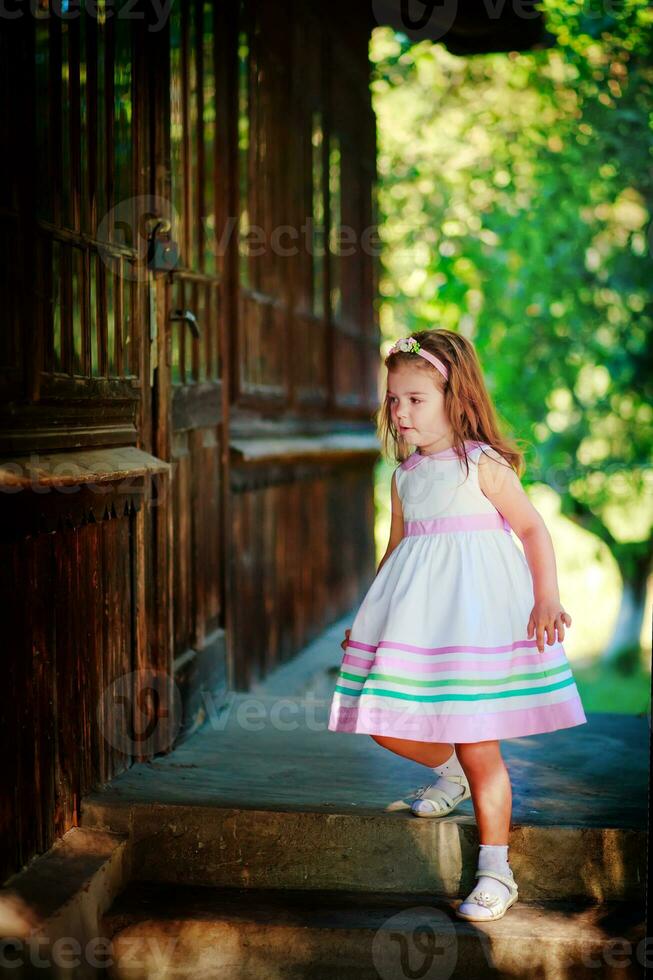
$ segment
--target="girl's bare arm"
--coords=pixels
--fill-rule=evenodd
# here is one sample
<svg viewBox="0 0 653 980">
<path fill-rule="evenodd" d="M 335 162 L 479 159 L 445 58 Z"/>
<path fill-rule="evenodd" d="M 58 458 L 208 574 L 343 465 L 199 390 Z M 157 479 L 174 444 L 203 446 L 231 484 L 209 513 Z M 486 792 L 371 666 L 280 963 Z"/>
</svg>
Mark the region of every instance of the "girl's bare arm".
<svg viewBox="0 0 653 980">
<path fill-rule="evenodd" d="M 534 630 L 539 650 L 543 652 L 545 632 L 549 646 L 555 643 L 555 629 L 561 642 L 564 638 L 565 626 L 571 626 L 572 619 L 561 606 L 554 549 L 550 533 L 543 519 L 526 494 L 519 478 L 513 469 L 492 450 L 490 459 L 482 452 L 479 458 L 479 484 L 482 491 L 506 519 L 523 544 L 524 552 L 533 579 L 534 605 L 528 625 L 528 637 Z"/>
</svg>

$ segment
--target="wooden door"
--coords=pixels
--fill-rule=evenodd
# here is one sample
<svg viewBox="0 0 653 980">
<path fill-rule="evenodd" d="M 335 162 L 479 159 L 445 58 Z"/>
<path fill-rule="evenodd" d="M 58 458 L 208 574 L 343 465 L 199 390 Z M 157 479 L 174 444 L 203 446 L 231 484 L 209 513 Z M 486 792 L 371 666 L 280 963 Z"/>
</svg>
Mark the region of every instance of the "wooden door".
<svg viewBox="0 0 653 980">
<path fill-rule="evenodd" d="M 162 187 L 170 203 L 171 236 L 179 248 L 179 261 L 171 273 L 155 278 L 160 360 L 154 376 L 154 420 L 158 453 L 172 463 L 171 492 L 171 554 L 172 630 L 176 677 L 181 686 L 197 687 L 197 670 L 212 673 L 212 685 L 225 670 L 224 642 L 223 447 L 223 358 L 220 333 L 223 260 L 215 234 L 226 193 L 226 139 L 222 82 L 224 34 L 217 20 L 223 15 L 210 0 L 183 0 L 171 7 L 168 40 L 169 72 L 167 91 L 161 97 L 168 110 L 160 113 L 161 151 L 170 164 Z"/>
</svg>

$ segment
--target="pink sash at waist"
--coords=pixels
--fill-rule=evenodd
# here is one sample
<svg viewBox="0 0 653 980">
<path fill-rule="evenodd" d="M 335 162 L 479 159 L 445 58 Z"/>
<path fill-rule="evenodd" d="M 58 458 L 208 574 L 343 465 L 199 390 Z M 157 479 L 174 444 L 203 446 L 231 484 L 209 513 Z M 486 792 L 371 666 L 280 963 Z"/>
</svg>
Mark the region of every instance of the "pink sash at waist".
<svg viewBox="0 0 653 980">
<path fill-rule="evenodd" d="M 430 534 L 456 531 L 487 530 L 504 529 L 507 533 L 511 533 L 511 529 L 507 520 L 498 512 L 492 513 L 454 515 L 418 520 L 408 520 L 404 522 L 404 536 Z"/>
</svg>

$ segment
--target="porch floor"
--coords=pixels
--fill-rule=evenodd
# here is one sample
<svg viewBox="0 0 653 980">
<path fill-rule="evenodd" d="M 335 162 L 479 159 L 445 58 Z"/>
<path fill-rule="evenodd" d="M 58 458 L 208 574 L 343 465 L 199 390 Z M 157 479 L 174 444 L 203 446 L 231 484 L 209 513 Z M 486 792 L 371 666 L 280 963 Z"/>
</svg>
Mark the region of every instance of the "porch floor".
<svg viewBox="0 0 653 980">
<path fill-rule="evenodd" d="M 429 780 L 428 769 L 381 748 L 370 736 L 330 732 L 327 728 L 330 697 L 341 658 L 340 643 L 351 616 L 331 626 L 292 663 L 283 666 L 247 693 L 231 694 L 220 711 L 206 698 L 207 717 L 201 728 L 166 755 L 135 765 L 86 799 L 103 807 L 156 803 L 246 809 L 348 814 L 402 814 L 409 808 L 409 794 Z M 588 715 L 588 724 L 554 732 L 501 741 L 502 752 L 510 774 L 513 796 L 513 824 L 547 827 L 646 829 L 647 821 L 649 737 L 649 717 L 602 713 Z M 472 800 L 467 800 L 447 820 L 474 824 Z"/>
</svg>

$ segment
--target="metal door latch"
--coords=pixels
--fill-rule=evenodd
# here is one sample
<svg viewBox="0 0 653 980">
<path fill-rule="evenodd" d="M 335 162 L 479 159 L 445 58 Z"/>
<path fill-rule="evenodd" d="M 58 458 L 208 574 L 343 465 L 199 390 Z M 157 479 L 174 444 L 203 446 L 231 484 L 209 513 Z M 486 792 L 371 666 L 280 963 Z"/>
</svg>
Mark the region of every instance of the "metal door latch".
<svg viewBox="0 0 653 980">
<path fill-rule="evenodd" d="M 189 310 L 172 310 L 169 315 L 169 319 L 172 321 L 185 321 L 188 325 L 194 337 L 199 339 L 201 335 L 199 324 L 195 315 Z"/>
</svg>

